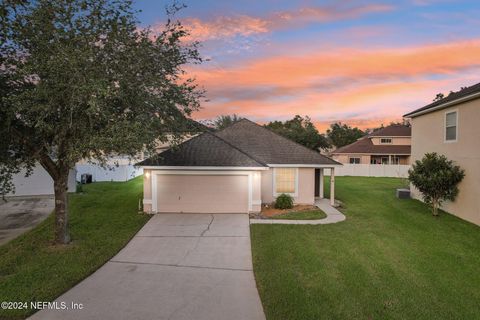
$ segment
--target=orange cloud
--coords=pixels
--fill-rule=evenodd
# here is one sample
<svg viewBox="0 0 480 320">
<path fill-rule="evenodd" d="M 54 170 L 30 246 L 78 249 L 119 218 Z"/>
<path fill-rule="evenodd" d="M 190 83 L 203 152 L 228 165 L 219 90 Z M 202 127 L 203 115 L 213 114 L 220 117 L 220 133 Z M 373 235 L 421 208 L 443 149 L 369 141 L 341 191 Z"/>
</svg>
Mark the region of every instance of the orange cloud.
<svg viewBox="0 0 480 320">
<path fill-rule="evenodd" d="M 189 18 L 181 20 L 190 32 L 189 39 L 200 41 L 213 40 L 238 36 L 248 36 L 270 32 L 276 30 L 294 27 L 298 27 L 310 23 L 321 23 L 345 19 L 349 19 L 371 13 L 382 12 L 392 10 L 392 6 L 380 4 L 376 4 L 353 6 L 345 6 L 345 4 L 339 3 L 334 5 L 319 7 L 307 7 L 296 10 L 276 12 L 265 17 L 255 17 L 246 15 L 224 16 L 218 16 L 211 20 L 204 21 L 196 18 Z M 154 30 L 164 26 L 153 26 Z"/>
</svg>

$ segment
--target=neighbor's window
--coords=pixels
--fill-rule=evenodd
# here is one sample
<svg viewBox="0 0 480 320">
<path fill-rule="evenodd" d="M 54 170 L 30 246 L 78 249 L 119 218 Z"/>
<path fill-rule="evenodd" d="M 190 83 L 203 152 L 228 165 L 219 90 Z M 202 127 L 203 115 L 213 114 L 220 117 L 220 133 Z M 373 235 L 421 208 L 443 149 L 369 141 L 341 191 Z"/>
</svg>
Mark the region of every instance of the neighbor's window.
<svg viewBox="0 0 480 320">
<path fill-rule="evenodd" d="M 390 144 L 392 143 L 392 139 L 390 138 L 381 138 L 381 144 Z"/>
<path fill-rule="evenodd" d="M 455 110 L 454 112 L 450 112 L 446 113 L 445 120 L 445 140 L 448 141 L 456 141 L 457 139 L 457 113 Z"/>
<path fill-rule="evenodd" d="M 349 163 L 352 164 L 360 164 L 360 158 L 356 157 L 352 157 L 350 158 L 349 159 Z"/>
<path fill-rule="evenodd" d="M 296 177 L 296 168 L 275 168 L 275 192 L 279 194 L 284 193 L 295 193 Z"/>
</svg>

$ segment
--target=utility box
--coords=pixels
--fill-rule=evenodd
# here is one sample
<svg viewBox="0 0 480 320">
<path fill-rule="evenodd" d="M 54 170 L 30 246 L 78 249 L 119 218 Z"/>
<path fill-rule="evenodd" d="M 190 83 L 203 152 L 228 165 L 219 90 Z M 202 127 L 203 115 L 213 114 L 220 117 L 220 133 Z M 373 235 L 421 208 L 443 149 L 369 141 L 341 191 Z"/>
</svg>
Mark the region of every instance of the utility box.
<svg viewBox="0 0 480 320">
<path fill-rule="evenodd" d="M 410 190 L 408 189 L 396 189 L 396 197 L 400 199 L 409 199 L 410 197 Z"/>
</svg>

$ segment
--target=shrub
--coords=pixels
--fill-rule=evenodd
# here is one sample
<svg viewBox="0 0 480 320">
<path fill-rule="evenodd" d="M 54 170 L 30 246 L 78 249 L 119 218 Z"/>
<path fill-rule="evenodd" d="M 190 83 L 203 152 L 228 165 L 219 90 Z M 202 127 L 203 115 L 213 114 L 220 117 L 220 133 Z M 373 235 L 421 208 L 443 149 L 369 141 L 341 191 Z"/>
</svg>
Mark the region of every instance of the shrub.
<svg viewBox="0 0 480 320">
<path fill-rule="evenodd" d="M 449 200 L 453 201 L 459 192 L 457 185 L 462 181 L 465 175 L 465 171 L 442 155 L 435 153 L 428 153 L 420 160 L 416 160 L 409 172 L 409 181 L 421 192 L 424 201 L 431 206 L 433 215 L 438 216 L 438 209 L 444 200 Z"/>
<path fill-rule="evenodd" d="M 276 198 L 274 206 L 278 209 L 289 209 L 293 208 L 293 199 L 290 195 L 286 194 L 281 194 Z"/>
</svg>

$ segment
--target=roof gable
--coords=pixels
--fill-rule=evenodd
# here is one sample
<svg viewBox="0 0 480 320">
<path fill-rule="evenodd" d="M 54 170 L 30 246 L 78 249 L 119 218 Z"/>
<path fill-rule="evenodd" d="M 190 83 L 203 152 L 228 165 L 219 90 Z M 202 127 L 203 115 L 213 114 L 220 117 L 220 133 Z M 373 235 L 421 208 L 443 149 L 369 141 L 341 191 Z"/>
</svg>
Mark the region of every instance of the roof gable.
<svg viewBox="0 0 480 320">
<path fill-rule="evenodd" d="M 268 164 L 283 164 L 338 165 L 339 163 L 317 152 L 284 137 L 277 134 L 270 130 L 247 119 L 243 119 L 216 133 L 216 135 L 238 148 L 258 161 Z"/>
</svg>

